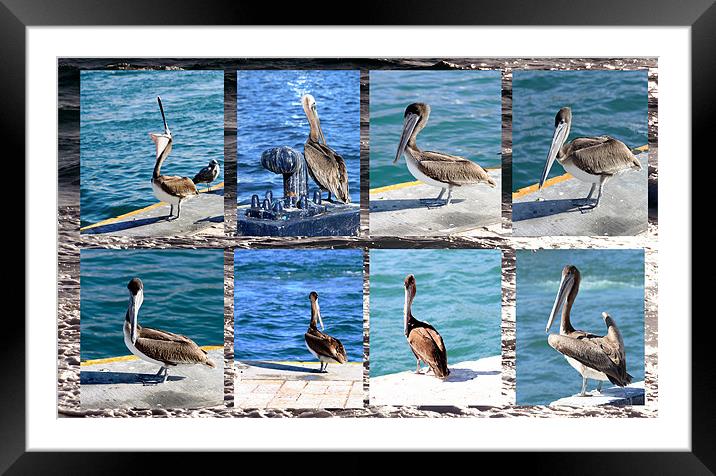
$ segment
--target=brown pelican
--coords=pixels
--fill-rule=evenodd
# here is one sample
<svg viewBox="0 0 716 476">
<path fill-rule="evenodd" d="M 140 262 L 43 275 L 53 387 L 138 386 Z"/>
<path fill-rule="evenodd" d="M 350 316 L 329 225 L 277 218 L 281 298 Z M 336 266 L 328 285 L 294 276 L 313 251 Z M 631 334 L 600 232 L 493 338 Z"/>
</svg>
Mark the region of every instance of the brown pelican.
<svg viewBox="0 0 716 476">
<path fill-rule="evenodd" d="M 138 313 L 143 301 L 143 284 L 141 280 L 135 277 L 128 284 L 130 298 L 123 329 L 125 344 L 132 353 L 143 360 L 160 366 L 157 377 L 162 378 L 162 383 L 168 379 L 168 367 L 185 364 L 203 364 L 214 369 L 215 365 L 208 357 L 207 353 L 188 337 L 162 330 L 144 327 L 138 325 Z"/>
<path fill-rule="evenodd" d="M 401 156 L 405 153 L 407 166 L 412 175 L 418 180 L 430 186 L 442 189 L 435 201 L 440 201 L 446 189 L 448 193 L 445 205 L 451 204 L 453 187 L 470 186 L 482 183 L 495 187 L 496 183 L 481 166 L 464 158 L 450 155 L 439 152 L 425 151 L 420 150 L 416 143 L 416 136 L 426 126 L 431 110 L 429 104 L 419 103 L 412 103 L 405 109 L 403 128 L 397 152 L 393 164 L 397 163 Z"/>
<path fill-rule="evenodd" d="M 540 190 L 556 158 L 564 168 L 571 175 L 584 182 L 591 183 L 591 188 L 584 202 L 589 202 L 597 185 L 599 186 L 598 196 L 591 208 L 596 208 L 599 204 L 604 186 L 610 178 L 631 169 L 640 170 L 641 164 L 624 143 L 609 136 L 585 137 L 577 138 L 566 144 L 571 127 L 572 115 L 570 107 L 562 107 L 555 117 L 555 129 L 550 149 L 539 184 Z"/>
<path fill-rule="evenodd" d="M 219 162 L 214 159 L 212 159 L 207 166 L 203 168 L 196 174 L 192 180 L 194 184 L 205 183 L 207 184 L 207 191 L 210 191 L 210 183 L 214 181 L 218 176 L 220 172 Z"/>
<path fill-rule="evenodd" d="M 412 274 L 407 276 L 404 282 L 405 288 L 404 321 L 404 332 L 410 346 L 416 358 L 416 373 L 421 373 L 420 364 L 421 360 L 429 366 L 435 376 L 439 378 L 446 378 L 450 373 L 447 360 L 447 352 L 442 338 L 436 329 L 428 323 L 422 322 L 414 318 L 411 311 L 412 302 L 416 294 L 416 282 L 415 278 Z"/>
<path fill-rule="evenodd" d="M 327 367 L 328 363 L 336 363 L 343 364 L 347 362 L 347 356 L 343 345 L 339 340 L 319 331 L 316 324 L 317 319 L 323 331 L 324 327 L 320 312 L 320 308 L 318 302 L 318 295 L 314 290 L 308 295 L 311 302 L 311 320 L 307 331 L 304 336 L 308 350 L 320 361 L 320 368 L 319 372 L 324 372 Z"/>
<path fill-rule="evenodd" d="M 331 193 L 340 201 L 346 203 L 350 203 L 348 176 L 344 159 L 335 151 L 327 145 L 321 127 L 315 100 L 312 95 L 308 94 L 302 97 L 302 105 L 310 126 L 310 133 L 304 147 L 304 154 L 309 173 L 314 181 L 321 189 L 328 191 L 328 200 L 331 201 Z"/>
<path fill-rule="evenodd" d="M 631 382 L 632 376 L 627 373 L 625 352 L 622 336 L 613 319 L 605 311 L 602 316 L 607 327 L 607 335 L 599 336 L 582 331 L 573 329 L 570 320 L 570 312 L 578 292 L 581 276 L 579 271 L 574 265 L 568 265 L 563 268 L 560 286 L 546 328 L 548 333 L 559 307 L 563 307 L 559 335 L 553 334 L 548 335 L 548 344 L 559 352 L 563 354 L 571 366 L 579 372 L 583 379 L 580 396 L 586 396 L 587 379 L 599 380 L 597 391 L 601 390 L 602 381 L 608 380 L 614 384 L 623 387 Z"/>
<path fill-rule="evenodd" d="M 150 135 L 156 146 L 156 161 L 151 181 L 153 192 L 156 198 L 171 205 L 169 219 L 174 219 L 179 218 L 182 200 L 199 194 L 193 181 L 187 177 L 171 176 L 161 175 L 161 166 L 171 151 L 173 139 L 167 124 L 161 100 L 159 96 L 157 98 L 164 124 L 164 134 L 151 133 Z M 173 212 L 175 204 L 177 207 L 177 215 L 173 218 Z"/>
</svg>

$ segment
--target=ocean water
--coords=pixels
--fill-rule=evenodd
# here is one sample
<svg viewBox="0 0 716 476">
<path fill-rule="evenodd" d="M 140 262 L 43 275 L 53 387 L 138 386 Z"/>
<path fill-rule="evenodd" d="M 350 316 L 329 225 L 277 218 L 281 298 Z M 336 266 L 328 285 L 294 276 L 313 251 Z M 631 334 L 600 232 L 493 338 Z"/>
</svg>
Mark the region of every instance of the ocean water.
<svg viewBox="0 0 716 476">
<path fill-rule="evenodd" d="M 404 159 L 393 165 L 402 130 L 405 107 L 414 102 L 424 102 L 431 106 L 429 121 L 416 140 L 420 148 L 464 157 L 477 163 L 483 167 L 501 167 L 501 75 L 499 71 L 370 71 L 370 187 L 375 188 L 415 180 L 408 170 Z"/>
<path fill-rule="evenodd" d="M 84 226 L 158 202 L 153 194 L 150 181 L 156 157 L 156 148 L 148 133 L 163 133 L 163 124 L 156 96 L 161 96 L 168 124 L 174 138 L 172 151 L 162 168 L 164 174 L 192 177 L 212 159 L 218 160 L 222 172 L 214 184 L 223 182 L 224 110 L 224 96 L 223 71 L 80 71 L 80 185 L 81 225 Z"/>
<path fill-rule="evenodd" d="M 578 372 L 572 368 L 563 356 L 548 345 L 545 327 L 559 287 L 562 269 L 566 264 L 573 264 L 580 270 L 582 281 L 571 312 L 572 325 L 577 329 L 601 335 L 607 333 L 601 313 L 609 312 L 622 334 L 626 351 L 627 370 L 636 382 L 644 379 L 644 255 L 642 250 L 540 250 L 536 252 L 529 250 L 517 250 L 516 328 L 517 334 L 516 363 L 516 393 L 518 405 L 548 404 L 557 399 L 578 393 L 581 389 L 582 379 Z M 559 334 L 560 314 L 555 317 L 550 333 Z M 595 390 L 598 381 L 589 380 L 588 391 Z M 604 389 L 613 385 L 609 382 L 603 382 Z"/>
<path fill-rule="evenodd" d="M 112 357 L 131 354 L 123 341 L 123 326 L 129 300 L 127 284 L 132 277 L 139 277 L 144 283 L 144 301 L 138 316 L 140 325 L 157 328 L 185 335 L 200 345 L 222 345 L 224 304 L 223 297 L 223 249 L 201 250 L 121 250 L 89 249 L 81 251 L 80 273 L 81 287 L 80 307 L 81 311 L 81 360 Z"/>
<path fill-rule="evenodd" d="M 514 71 L 513 76 L 513 113 L 512 124 L 513 146 L 513 191 L 539 182 L 549 150 L 554 130 L 554 118 L 561 107 L 567 106 L 572 109 L 572 125 L 568 141 L 577 137 L 607 135 L 622 141 L 632 149 L 648 143 L 648 79 L 646 70 L 636 71 Z M 548 177 L 553 177 L 566 173 L 559 164 L 555 162 Z"/>
<path fill-rule="evenodd" d="M 356 70 L 242 70 L 237 72 L 237 198 L 239 204 L 250 204 L 252 194 L 258 194 L 261 198 L 270 188 L 275 196 L 283 196 L 283 177 L 263 168 L 260 163 L 261 153 L 267 149 L 280 146 L 290 146 L 302 153 L 310 130 L 309 124 L 300 102 L 303 95 L 310 94 L 315 98 L 321 125 L 327 144 L 343 157 L 346 163 L 351 201 L 357 203 L 360 195 L 360 72 Z M 318 188 L 309 175 L 309 191 Z"/>
<path fill-rule="evenodd" d="M 310 323 L 311 311 L 309 292 L 316 291 L 319 296 L 319 303 L 326 333 L 340 340 L 344 346 L 349 362 L 359 362 L 363 361 L 363 254 L 361 249 L 349 250 L 264 249 L 260 250 L 235 250 L 235 359 L 240 360 L 304 361 L 316 361 L 305 345 L 304 335 Z"/>
<path fill-rule="evenodd" d="M 370 252 L 370 372 L 372 377 L 408 370 L 415 370 L 416 361 L 403 332 L 404 280 L 408 274 L 415 274 L 417 291 L 412 310 L 413 316 L 434 326 L 442 336 L 448 353 L 448 364 L 498 355 L 501 353 L 501 253 L 497 250 L 403 250 L 375 249 Z"/>
</svg>

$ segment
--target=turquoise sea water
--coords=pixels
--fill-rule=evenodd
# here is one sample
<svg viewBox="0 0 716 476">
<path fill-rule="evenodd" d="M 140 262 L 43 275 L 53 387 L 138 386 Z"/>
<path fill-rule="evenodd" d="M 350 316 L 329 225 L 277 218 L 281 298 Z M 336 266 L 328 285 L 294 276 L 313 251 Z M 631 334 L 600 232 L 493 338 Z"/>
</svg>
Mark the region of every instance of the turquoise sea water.
<svg viewBox="0 0 716 476">
<path fill-rule="evenodd" d="M 129 300 L 127 284 L 132 277 L 139 277 L 144 282 L 144 301 L 138 316 L 140 325 L 158 328 L 188 336 L 199 345 L 223 345 L 223 250 L 116 250 L 90 249 L 81 251 L 80 275 L 81 279 L 81 360 L 112 357 L 131 354 L 123 341 L 123 326 Z"/>
<path fill-rule="evenodd" d="M 632 149 L 648 143 L 648 108 L 647 97 L 648 79 L 646 70 L 638 71 L 514 71 L 513 76 L 513 113 L 512 124 L 513 146 L 513 191 L 539 182 L 549 150 L 554 130 L 554 118 L 561 107 L 571 107 L 573 115 L 569 141 L 577 137 L 608 135 L 620 140 Z M 566 171 L 556 162 L 550 172 L 549 177 L 561 175 Z"/>
<path fill-rule="evenodd" d="M 311 311 L 309 293 L 314 290 L 318 293 L 321 313 L 326 333 L 340 340 L 344 346 L 349 361 L 360 363 L 363 359 L 363 253 L 361 249 L 349 250 L 264 249 L 260 250 L 235 250 L 235 359 L 240 360 L 306 361 L 315 361 L 314 357 L 306 347 L 304 335 L 310 323 Z"/>
<path fill-rule="evenodd" d="M 415 274 L 417 291 L 412 311 L 415 318 L 433 325 L 442 336 L 447 350 L 449 364 L 501 354 L 500 324 L 501 320 L 501 253 L 497 250 L 398 250 L 380 249 L 370 251 L 370 375 L 374 377 L 402 371 L 415 369 L 415 359 L 403 333 L 404 279 L 409 274 Z"/>
<path fill-rule="evenodd" d="M 622 334 L 626 350 L 627 370 L 633 377 L 633 383 L 644 379 L 644 256 L 642 250 L 540 250 L 536 252 L 517 250 L 517 292 L 516 322 L 517 338 L 516 359 L 517 403 L 521 405 L 536 404 L 548 404 L 557 399 L 578 393 L 581 389 L 582 379 L 578 372 L 572 368 L 563 356 L 548 345 L 545 327 L 559 287 L 562 269 L 566 264 L 574 264 L 580 271 L 582 280 L 571 314 L 572 325 L 577 329 L 602 335 L 607 331 L 600 313 L 609 312 Z M 558 334 L 560 315 L 556 315 L 550 333 Z M 594 390 L 598 382 L 589 380 L 588 390 Z M 611 386 L 611 382 L 604 382 L 605 388 Z"/>
<path fill-rule="evenodd" d="M 501 77 L 500 71 L 370 71 L 370 187 L 375 188 L 416 179 L 408 171 L 403 158 L 394 167 L 393 163 L 401 135 L 405 107 L 414 102 L 423 102 L 432 106 L 428 123 L 416 140 L 420 148 L 464 157 L 484 167 L 499 167 L 501 163 Z"/>
<path fill-rule="evenodd" d="M 163 133 L 163 124 L 156 97 L 161 96 L 169 127 L 174 137 L 173 150 L 161 169 L 164 174 L 192 177 L 212 159 L 219 161 L 222 171 L 214 185 L 223 181 L 224 107 L 223 71 L 81 71 L 80 96 L 81 226 L 87 225 L 158 202 L 152 192 L 150 181 L 156 157 L 156 148 L 149 135 L 153 132 Z"/>
<path fill-rule="evenodd" d="M 237 194 L 239 204 L 250 204 L 252 194 L 258 194 L 261 198 L 270 188 L 275 196 L 283 196 L 283 178 L 263 168 L 260 164 L 261 153 L 267 149 L 280 146 L 290 146 L 302 153 L 310 130 L 309 124 L 300 102 L 303 95 L 310 94 L 315 98 L 321 125 L 327 144 L 343 157 L 346 163 L 351 201 L 358 204 L 360 193 L 360 72 L 355 70 L 244 70 L 237 72 L 237 158 L 238 189 Z M 309 176 L 309 191 L 318 187 Z"/>
</svg>

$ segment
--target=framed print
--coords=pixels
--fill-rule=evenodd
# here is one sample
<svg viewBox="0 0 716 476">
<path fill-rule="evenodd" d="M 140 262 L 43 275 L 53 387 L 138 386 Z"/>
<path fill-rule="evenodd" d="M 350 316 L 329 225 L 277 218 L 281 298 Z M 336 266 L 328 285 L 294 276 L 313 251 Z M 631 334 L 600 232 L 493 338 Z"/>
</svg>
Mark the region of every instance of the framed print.
<svg viewBox="0 0 716 476">
<path fill-rule="evenodd" d="M 586 4 L 524 6 L 416 5 L 404 13 L 361 5 L 342 28 L 317 4 L 315 26 L 261 26 L 289 23 L 300 8 L 218 3 L 207 9 L 184 1 L 161 12 L 128 4 L 117 10 L 68 1 L 64 5 L 8 2 L 2 7 L 5 74 L 7 138 L 25 158 L 27 213 L 25 327 L 8 318 L 7 367 L 1 468 L 9 474 L 37 473 L 51 463 L 54 472 L 127 472 L 153 455 L 120 456 L 129 451 L 374 450 L 531 451 L 517 464 L 549 464 L 559 474 L 604 472 L 604 457 L 633 472 L 713 472 L 713 422 L 701 370 L 707 363 L 705 335 L 691 318 L 690 172 L 693 154 L 702 153 L 711 95 L 714 7 L 706 1 L 646 6 L 637 1 L 595 9 Z M 186 459 L 160 458 L 164 469 Z M 118 451 L 99 457 L 76 452 Z M 544 18 L 544 9 L 560 12 L 558 18 Z"/>
</svg>

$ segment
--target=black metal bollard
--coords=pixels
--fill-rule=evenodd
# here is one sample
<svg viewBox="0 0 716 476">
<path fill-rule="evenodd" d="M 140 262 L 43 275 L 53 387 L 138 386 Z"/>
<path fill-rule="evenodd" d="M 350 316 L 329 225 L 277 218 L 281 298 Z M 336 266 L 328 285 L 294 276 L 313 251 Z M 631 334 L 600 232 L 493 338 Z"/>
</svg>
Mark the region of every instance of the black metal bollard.
<svg viewBox="0 0 716 476">
<path fill-rule="evenodd" d="M 263 152 L 261 156 L 261 165 L 266 169 L 274 173 L 283 175 L 284 198 L 289 197 L 298 197 L 308 194 L 308 172 L 306 163 L 303 154 L 290 147 L 283 146 L 268 149 Z"/>
</svg>

